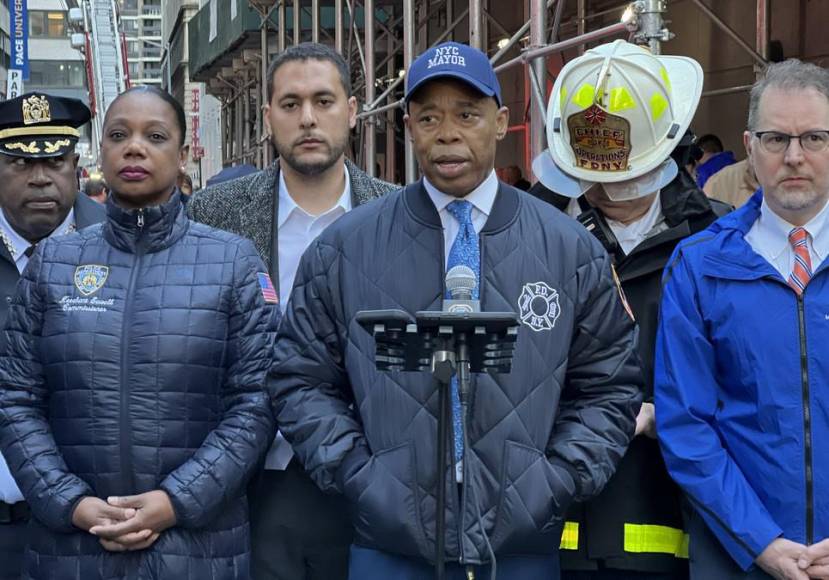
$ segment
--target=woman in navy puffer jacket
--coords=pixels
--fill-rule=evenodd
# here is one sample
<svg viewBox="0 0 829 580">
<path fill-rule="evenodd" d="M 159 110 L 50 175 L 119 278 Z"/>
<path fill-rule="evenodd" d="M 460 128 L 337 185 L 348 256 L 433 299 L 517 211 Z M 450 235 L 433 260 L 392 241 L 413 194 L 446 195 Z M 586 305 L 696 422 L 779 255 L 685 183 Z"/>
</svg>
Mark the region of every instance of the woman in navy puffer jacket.
<svg viewBox="0 0 829 580">
<path fill-rule="evenodd" d="M 106 223 L 40 244 L 21 280 L 0 348 L 0 440 L 3 452 L 33 512 L 24 567 L 25 579 L 59 580 L 132 579 L 215 580 L 247 579 L 249 575 L 248 519 L 244 485 L 274 437 L 275 427 L 263 389 L 279 312 L 271 283 L 251 242 L 188 220 L 174 185 L 186 155 L 182 107 L 159 90 L 140 87 L 120 95 L 107 110 L 102 137 L 102 169 L 112 193 Z"/>
</svg>

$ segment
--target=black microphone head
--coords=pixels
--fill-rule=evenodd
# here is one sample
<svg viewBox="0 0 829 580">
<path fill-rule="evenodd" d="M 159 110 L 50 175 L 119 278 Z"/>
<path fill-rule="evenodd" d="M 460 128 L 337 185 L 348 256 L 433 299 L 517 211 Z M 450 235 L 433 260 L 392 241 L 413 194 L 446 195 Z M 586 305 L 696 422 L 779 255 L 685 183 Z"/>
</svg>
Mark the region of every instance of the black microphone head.
<svg viewBox="0 0 829 580">
<path fill-rule="evenodd" d="M 446 287 L 452 300 L 471 300 L 473 291 L 477 284 L 477 278 L 474 271 L 469 267 L 462 265 L 456 265 L 447 272 L 445 280 Z"/>
</svg>

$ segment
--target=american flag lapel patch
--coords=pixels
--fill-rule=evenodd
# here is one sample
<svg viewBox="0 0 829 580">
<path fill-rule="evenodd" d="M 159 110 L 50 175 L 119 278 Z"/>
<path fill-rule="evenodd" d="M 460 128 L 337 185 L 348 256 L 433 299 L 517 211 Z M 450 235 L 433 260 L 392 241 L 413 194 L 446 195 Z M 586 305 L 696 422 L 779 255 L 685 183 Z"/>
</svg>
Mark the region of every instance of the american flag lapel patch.
<svg viewBox="0 0 829 580">
<path fill-rule="evenodd" d="M 279 303 L 278 295 L 274 287 L 269 274 L 260 272 L 257 275 L 259 285 L 264 299 L 266 303 L 277 304 Z"/>
</svg>

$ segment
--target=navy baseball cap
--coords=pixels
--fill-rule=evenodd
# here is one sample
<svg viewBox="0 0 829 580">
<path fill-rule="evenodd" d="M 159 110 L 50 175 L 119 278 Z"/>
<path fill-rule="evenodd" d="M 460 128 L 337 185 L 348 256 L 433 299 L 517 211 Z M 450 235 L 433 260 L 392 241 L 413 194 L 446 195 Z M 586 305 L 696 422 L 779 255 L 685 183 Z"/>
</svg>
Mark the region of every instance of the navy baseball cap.
<svg viewBox="0 0 829 580">
<path fill-rule="evenodd" d="M 482 52 L 467 45 L 454 42 L 446 42 L 430 48 L 413 61 L 408 72 L 407 85 L 405 100 L 407 104 L 415 91 L 427 82 L 439 78 L 455 78 L 470 85 L 486 96 L 495 98 L 499 108 L 502 104 L 500 86 L 495 72 L 487 56 Z"/>
</svg>

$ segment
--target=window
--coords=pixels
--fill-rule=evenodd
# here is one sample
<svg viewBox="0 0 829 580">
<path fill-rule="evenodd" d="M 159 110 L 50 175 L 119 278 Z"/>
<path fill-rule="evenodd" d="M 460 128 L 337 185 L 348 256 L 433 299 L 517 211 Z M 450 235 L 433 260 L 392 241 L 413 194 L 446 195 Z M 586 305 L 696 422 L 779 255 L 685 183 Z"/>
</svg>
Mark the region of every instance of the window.
<svg viewBox="0 0 829 580">
<path fill-rule="evenodd" d="M 155 20 L 155 21 L 145 21 L 142 30 L 144 36 L 157 37 L 161 37 L 161 30 L 160 21 Z M 152 22 L 152 25 L 148 25 L 149 22 Z"/>
<path fill-rule="evenodd" d="M 10 68 L 11 60 L 11 46 L 10 39 L 9 35 L 4 32 L 0 31 L 0 51 L 2 54 L 2 64 L 6 69 Z"/>
<path fill-rule="evenodd" d="M 29 11 L 28 18 L 29 16 L 30 36 L 33 37 L 41 37 L 45 36 L 45 16 L 44 12 L 38 11 Z"/>
<path fill-rule="evenodd" d="M 58 12 L 48 12 L 46 16 L 47 18 L 47 35 L 52 38 L 59 38 L 67 36 L 66 16 L 64 13 Z"/>
<path fill-rule="evenodd" d="M 139 55 L 138 42 L 134 40 L 127 40 L 126 44 L 127 48 L 127 58 L 137 58 Z"/>
<path fill-rule="evenodd" d="M 68 31 L 65 12 L 29 11 L 29 24 L 31 37 L 36 38 L 66 38 Z"/>
<path fill-rule="evenodd" d="M 136 36 L 138 28 L 136 19 L 121 19 L 121 26 L 124 33 L 128 36 Z"/>
<path fill-rule="evenodd" d="M 30 79 L 29 84 L 44 87 L 83 87 L 85 80 L 85 70 L 82 62 L 51 61 L 42 61 L 32 60 L 30 63 Z"/>
<path fill-rule="evenodd" d="M 144 42 L 143 45 L 142 57 L 147 58 L 160 58 L 162 53 L 161 47 L 150 43 Z"/>
<path fill-rule="evenodd" d="M 121 13 L 126 13 L 137 14 L 138 8 L 138 0 L 120 0 Z"/>
<path fill-rule="evenodd" d="M 128 65 L 129 74 L 130 78 L 138 78 L 140 75 L 140 64 L 136 62 L 130 62 Z"/>
</svg>

